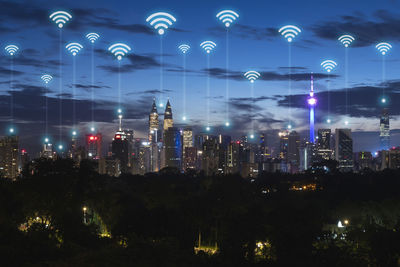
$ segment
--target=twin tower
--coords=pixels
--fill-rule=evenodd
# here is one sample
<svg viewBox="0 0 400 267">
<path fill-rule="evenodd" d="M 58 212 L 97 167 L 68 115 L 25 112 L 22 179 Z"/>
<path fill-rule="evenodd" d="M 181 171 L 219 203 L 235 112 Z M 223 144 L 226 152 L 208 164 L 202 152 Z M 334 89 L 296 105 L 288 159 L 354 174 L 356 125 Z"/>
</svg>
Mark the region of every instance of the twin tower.
<svg viewBox="0 0 400 267">
<path fill-rule="evenodd" d="M 149 141 L 150 143 L 159 141 L 159 115 L 158 113 L 155 99 L 153 99 L 153 102 L 151 111 L 149 115 Z M 163 130 L 165 131 L 169 129 L 167 128 L 173 127 L 173 121 L 172 110 L 171 105 L 169 99 L 168 99 L 165 110 L 164 117 Z"/>
</svg>

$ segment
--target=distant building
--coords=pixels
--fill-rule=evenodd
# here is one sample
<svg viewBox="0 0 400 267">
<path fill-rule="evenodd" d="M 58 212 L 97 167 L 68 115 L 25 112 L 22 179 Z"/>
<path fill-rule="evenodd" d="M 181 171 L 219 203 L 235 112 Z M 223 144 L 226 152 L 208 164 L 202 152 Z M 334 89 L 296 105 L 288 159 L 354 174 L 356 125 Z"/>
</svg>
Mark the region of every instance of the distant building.
<svg viewBox="0 0 400 267">
<path fill-rule="evenodd" d="M 115 135 L 114 136 L 111 146 L 112 156 L 113 159 L 119 159 L 120 169 L 122 173 L 130 173 L 132 155 L 131 157 L 132 149 L 133 135 L 133 131 L 129 130 L 124 130 L 122 131 L 117 131 Z"/>
<path fill-rule="evenodd" d="M 168 100 L 166 106 L 165 112 L 164 115 L 164 120 L 163 127 L 164 131 L 168 130 L 171 127 L 173 127 L 173 121 L 172 108 L 169 99 Z"/>
<path fill-rule="evenodd" d="M 205 175 L 209 176 L 215 174 L 219 172 L 220 153 L 219 152 L 220 147 L 218 141 L 218 139 L 214 138 L 210 138 L 206 140 L 205 140 L 203 144 L 202 155 L 202 169 L 205 173 Z"/>
<path fill-rule="evenodd" d="M 185 127 L 182 133 L 182 140 L 183 138 L 182 145 L 182 153 L 183 153 L 182 157 L 184 162 L 185 162 L 186 154 L 186 148 L 190 148 L 194 146 L 193 133 L 193 132 L 192 128 L 188 127 Z M 187 168 L 186 164 L 183 164 L 183 169 L 185 169 Z"/>
<path fill-rule="evenodd" d="M 96 133 L 98 134 L 87 134 L 86 137 L 86 150 L 88 154 L 87 157 L 90 159 L 98 160 L 99 159 L 102 157 L 102 137 L 101 133 Z"/>
<path fill-rule="evenodd" d="M 287 160 L 287 156 L 289 143 L 289 131 L 285 130 L 282 131 L 278 133 L 280 139 L 279 150 L 279 158 L 286 161 Z"/>
<path fill-rule="evenodd" d="M 333 154 L 333 150 L 331 148 L 331 129 L 318 129 L 317 146 L 316 161 L 328 160 L 332 159 Z"/>
<path fill-rule="evenodd" d="M 354 159 L 355 165 L 357 170 L 369 169 L 374 170 L 373 157 L 371 152 L 365 151 L 360 151 L 362 152 L 355 153 L 355 157 Z"/>
<path fill-rule="evenodd" d="M 388 150 L 390 146 L 390 132 L 389 117 L 389 113 L 387 108 L 382 109 L 382 113 L 380 119 L 380 149 L 383 150 Z"/>
<path fill-rule="evenodd" d="M 159 122 L 158 113 L 156 103 L 154 98 L 153 101 L 152 108 L 149 115 L 149 138 L 148 138 L 150 143 L 157 142 L 158 142 Z"/>
<path fill-rule="evenodd" d="M 292 173 L 298 171 L 300 158 L 299 155 L 300 140 L 300 136 L 296 131 L 292 131 L 289 135 L 288 140 L 287 160 L 287 161 L 290 165 L 290 170 Z"/>
<path fill-rule="evenodd" d="M 181 133 L 179 129 L 175 127 L 171 127 L 164 131 L 164 147 L 165 163 L 165 167 L 174 167 L 180 169 L 181 169 L 182 159 L 182 148 Z"/>
<path fill-rule="evenodd" d="M 392 169 L 400 169 L 400 149 L 398 146 L 397 148 L 393 148 L 389 150 L 385 150 L 381 151 L 382 163 L 381 168 L 382 170 L 387 168 Z"/>
<path fill-rule="evenodd" d="M 311 167 L 315 160 L 316 156 L 316 147 L 315 143 L 305 142 L 300 146 L 299 151 L 299 171 L 305 171 L 309 169 Z"/>
<path fill-rule="evenodd" d="M 198 169 L 200 168 L 199 164 L 198 155 L 198 151 L 196 147 L 185 147 L 185 154 L 183 166 L 183 170 L 192 169 Z"/>
<path fill-rule="evenodd" d="M 240 163 L 240 156 L 242 149 L 242 147 L 239 140 L 234 142 L 232 142 L 228 145 L 227 152 L 227 162 L 226 173 L 236 173 L 240 172 L 241 168 Z"/>
<path fill-rule="evenodd" d="M 337 162 L 338 160 L 339 165 L 339 169 L 343 171 L 349 171 L 353 170 L 353 142 L 351 134 L 351 129 L 336 129 L 335 132 L 335 158 Z"/>
<path fill-rule="evenodd" d="M 19 140 L 18 136 L 13 135 L 11 136 L 7 136 L 0 139 L 0 173 L 6 178 L 12 179 L 16 179 L 19 174 L 18 170 L 19 164 L 19 156 L 18 154 L 19 150 L 18 145 L 19 147 Z"/>
</svg>

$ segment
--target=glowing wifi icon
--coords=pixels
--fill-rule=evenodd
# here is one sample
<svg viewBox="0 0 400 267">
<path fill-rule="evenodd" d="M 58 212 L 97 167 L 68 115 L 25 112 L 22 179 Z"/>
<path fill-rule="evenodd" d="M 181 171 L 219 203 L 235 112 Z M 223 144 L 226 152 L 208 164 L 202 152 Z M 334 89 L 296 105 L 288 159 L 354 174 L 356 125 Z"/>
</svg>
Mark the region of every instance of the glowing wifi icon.
<svg viewBox="0 0 400 267">
<path fill-rule="evenodd" d="M 252 83 L 253 83 L 262 75 L 258 72 L 253 70 L 249 71 L 247 71 L 244 75 L 246 79 L 247 79 Z"/>
<path fill-rule="evenodd" d="M 185 54 L 189 51 L 190 47 L 189 45 L 185 44 L 180 44 L 182 45 L 178 45 L 180 46 L 178 47 L 180 51 L 184 54 Z"/>
<path fill-rule="evenodd" d="M 41 78 L 47 85 L 53 78 L 52 76 L 48 74 L 45 74 L 41 76 Z"/>
<path fill-rule="evenodd" d="M 377 44 L 376 47 L 381 54 L 384 55 L 393 47 L 388 43 L 384 42 L 381 43 Z"/>
<path fill-rule="evenodd" d="M 347 47 L 356 39 L 353 36 L 349 35 L 343 35 L 339 37 L 338 40 L 346 47 Z"/>
<path fill-rule="evenodd" d="M 288 25 L 281 27 L 278 32 L 281 33 L 288 42 L 292 42 L 295 37 L 300 33 L 301 33 L 301 29 L 296 26 L 292 25 Z"/>
<path fill-rule="evenodd" d="M 7 45 L 5 48 L 6 52 L 10 55 L 12 56 L 16 54 L 15 53 L 19 50 L 18 46 L 14 45 Z"/>
<path fill-rule="evenodd" d="M 209 53 L 217 46 L 216 43 L 215 43 L 212 41 L 205 41 L 200 44 L 201 48 L 202 48 L 208 53 Z"/>
<path fill-rule="evenodd" d="M 49 16 L 51 20 L 55 22 L 58 26 L 60 28 L 62 28 L 71 18 L 72 20 L 72 15 L 65 11 L 56 11 Z"/>
<path fill-rule="evenodd" d="M 100 36 L 99 34 L 92 32 L 90 34 L 89 32 L 86 36 L 87 39 L 92 43 L 94 43 Z"/>
<path fill-rule="evenodd" d="M 239 17 L 238 13 L 235 12 L 231 10 L 221 10 L 216 16 L 223 24 L 224 22 L 225 27 L 229 28 L 231 24 Z"/>
<path fill-rule="evenodd" d="M 328 73 L 332 71 L 332 70 L 336 68 L 337 64 L 335 61 L 331 60 L 326 60 L 322 62 L 321 65 Z"/>
<path fill-rule="evenodd" d="M 176 19 L 171 14 L 164 12 L 158 12 L 149 16 L 146 20 L 152 27 L 157 30 L 159 35 L 162 35 L 166 32 L 164 31 L 170 27 L 168 26 L 172 26 L 175 21 L 176 23 Z"/>
<path fill-rule="evenodd" d="M 127 55 L 130 50 L 131 52 L 131 48 L 127 45 L 122 43 L 118 43 L 111 45 L 108 49 L 113 55 L 117 57 L 118 60 L 121 60 L 123 56 Z"/>
<path fill-rule="evenodd" d="M 75 42 L 73 43 L 68 43 L 66 47 L 68 51 L 72 53 L 73 56 L 76 56 L 83 47 L 81 44 Z"/>
</svg>

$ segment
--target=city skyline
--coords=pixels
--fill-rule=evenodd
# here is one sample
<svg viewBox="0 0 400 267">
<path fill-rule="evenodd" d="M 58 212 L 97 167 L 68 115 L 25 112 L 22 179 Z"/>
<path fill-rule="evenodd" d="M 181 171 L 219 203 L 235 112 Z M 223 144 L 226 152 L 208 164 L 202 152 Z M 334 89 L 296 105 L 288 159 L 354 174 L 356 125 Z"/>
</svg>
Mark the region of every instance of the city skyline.
<svg viewBox="0 0 400 267">
<path fill-rule="evenodd" d="M 233 5 L 224 3 L 188 3 L 184 4 L 156 2 L 153 8 L 141 3 L 134 7 L 126 1 L 124 10 L 117 10 L 105 1 L 96 1 L 95 8 L 86 3 L 73 3 L 60 1 L 57 5 L 43 8 L 39 1 L 22 1 L 16 2 L 2 1 L 2 17 L 8 20 L 0 24 L 3 34 L 1 44 L 17 44 L 20 48 L 14 58 L 12 90 L 10 93 L 10 59 L 5 54 L 0 57 L 2 68 L 1 74 L 2 128 L 7 132 L 10 94 L 14 97 L 15 107 L 14 114 L 21 145 L 31 150 L 39 150 L 43 137 L 44 113 L 42 108 L 44 87 L 40 77 L 44 74 L 50 74 L 55 78 L 46 87 L 49 106 L 49 133 L 55 140 L 58 132 L 58 84 L 60 80 L 58 73 L 58 28 L 47 18 L 51 12 L 60 9 L 66 9 L 74 16 L 63 29 L 63 47 L 68 43 L 76 41 L 83 44 L 83 49 L 76 57 L 77 63 L 75 84 L 72 69 L 72 58 L 64 48 L 62 56 L 63 72 L 62 76 L 64 127 L 63 131 L 64 141 L 69 140 L 74 121 L 71 114 L 72 107 L 76 105 L 76 118 L 79 136 L 83 139 L 91 127 L 91 90 L 95 90 L 95 115 L 96 127 L 103 135 L 103 140 L 110 140 L 118 126 L 117 116 L 118 98 L 115 93 L 117 86 L 117 63 L 107 51 L 108 46 L 116 42 L 128 43 L 134 50 L 121 61 L 121 86 L 124 126 L 134 130 L 137 137 L 147 137 L 149 111 L 154 97 L 165 104 L 169 96 L 175 113 L 174 121 L 177 126 L 191 125 L 196 133 L 203 131 L 208 120 L 202 110 L 206 102 L 204 90 L 206 86 L 206 75 L 210 77 L 211 126 L 214 134 L 228 134 L 235 137 L 250 134 L 250 110 L 256 109 L 254 120 L 256 133 L 277 132 L 285 127 L 288 121 L 297 121 L 293 129 L 301 133 L 301 137 L 307 138 L 309 111 L 305 101 L 309 93 L 310 72 L 314 72 L 316 96 L 319 100 L 315 112 L 316 128 L 352 128 L 355 151 L 363 150 L 376 151 L 379 145 L 379 120 L 382 108 L 379 104 L 380 91 L 384 90 L 388 99 L 392 144 L 399 144 L 397 117 L 400 111 L 393 103 L 398 100 L 396 75 L 398 55 L 396 48 L 400 23 L 389 10 L 397 3 L 388 1 L 378 6 L 370 5 L 360 14 L 355 3 L 350 3 L 345 11 L 338 9 L 341 1 L 317 7 L 322 13 L 324 9 L 333 8 L 329 16 L 314 14 L 313 20 L 305 18 L 311 3 L 291 3 L 292 10 L 286 12 L 284 4 L 270 4 L 254 1 L 261 11 L 239 3 Z M 160 59 L 159 37 L 144 20 L 149 14 L 160 10 L 166 10 L 176 16 L 177 22 L 163 37 L 164 91 L 160 93 L 159 75 Z M 289 100 L 287 90 L 289 78 L 287 52 L 288 43 L 278 32 L 279 27 L 288 24 L 298 25 L 303 31 L 292 43 L 291 77 L 293 90 Z M 225 28 L 215 16 L 217 12 L 228 7 L 241 15 L 229 28 L 229 69 L 226 71 Z M 343 46 L 337 39 L 341 34 L 350 33 L 356 37 L 349 50 L 348 87 L 350 107 L 345 105 L 344 56 Z M 182 56 L 177 47 L 184 42 L 190 44 L 191 48 L 187 55 L 187 115 L 183 114 L 182 91 Z M 95 84 L 91 85 L 90 49 L 92 44 L 84 37 L 88 32 L 99 32 L 100 38 L 93 46 L 95 50 Z M 252 106 L 244 73 L 252 69 L 259 71 L 261 76 L 254 86 L 255 91 L 254 106 Z M 391 42 L 393 49 L 387 54 L 385 76 L 382 76 L 381 57 L 374 46 L 381 41 Z M 217 46 L 210 57 L 210 67 L 208 70 L 205 53 L 199 46 L 200 42 L 207 39 L 216 41 Z M 225 119 L 225 83 L 226 73 L 229 80 L 229 101 L 231 124 L 229 128 L 223 126 Z M 328 57 L 338 62 L 338 68 L 328 75 L 319 64 Z M 331 112 L 335 119 L 330 126 L 324 123 L 327 112 Z M 331 102 L 331 111 L 327 110 L 327 92 L 328 85 Z M 368 31 L 367 26 L 385 30 L 374 34 Z M 290 104 L 293 118 L 288 118 L 287 108 Z M 352 117 L 342 116 L 348 109 Z M 184 115 L 188 117 L 187 123 L 181 119 Z M 193 17 L 192 9 L 200 12 Z M 270 12 L 266 18 L 263 12 Z"/>
</svg>

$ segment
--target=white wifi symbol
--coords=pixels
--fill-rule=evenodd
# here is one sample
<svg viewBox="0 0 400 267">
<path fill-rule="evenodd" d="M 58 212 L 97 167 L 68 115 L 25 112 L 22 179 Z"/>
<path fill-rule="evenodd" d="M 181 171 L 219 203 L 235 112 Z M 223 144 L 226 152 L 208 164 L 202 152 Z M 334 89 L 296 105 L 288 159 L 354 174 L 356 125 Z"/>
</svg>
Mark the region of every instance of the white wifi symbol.
<svg viewBox="0 0 400 267">
<path fill-rule="evenodd" d="M 121 43 L 118 43 L 111 45 L 108 49 L 113 55 L 117 57 L 118 60 L 121 60 L 123 56 L 125 56 L 131 49 L 128 45 Z"/>
<path fill-rule="evenodd" d="M 238 13 L 235 12 L 231 10 L 221 10 L 216 16 L 223 24 L 224 22 L 225 27 L 230 27 L 231 24 L 239 17 Z"/>
<path fill-rule="evenodd" d="M 41 76 L 41 79 L 47 84 L 54 78 L 50 75 L 46 74 L 45 74 Z"/>
<path fill-rule="evenodd" d="M 376 47 L 381 54 L 384 55 L 393 47 L 388 43 L 384 42 L 381 43 L 377 44 Z"/>
<path fill-rule="evenodd" d="M 322 62 L 321 65 L 329 74 L 335 67 L 336 69 L 337 63 L 335 61 L 331 60 L 326 60 Z"/>
<path fill-rule="evenodd" d="M 86 36 L 87 39 L 92 43 L 94 43 L 100 36 L 99 34 L 92 32 L 93 33 L 88 33 Z"/>
<path fill-rule="evenodd" d="M 356 39 L 353 36 L 349 35 L 343 35 L 339 37 L 338 40 L 346 47 L 347 47 Z"/>
<path fill-rule="evenodd" d="M 278 32 L 286 38 L 288 42 L 292 42 L 295 37 L 300 33 L 301 33 L 301 29 L 296 26 L 292 25 L 288 25 L 281 27 Z"/>
<path fill-rule="evenodd" d="M 200 46 L 208 53 L 209 53 L 216 47 L 216 43 L 215 43 L 212 41 L 205 41 L 201 43 Z"/>
<path fill-rule="evenodd" d="M 185 54 L 189 51 L 190 47 L 190 46 L 186 44 L 181 44 L 183 45 L 179 45 L 179 47 L 178 47 L 181 51 L 184 55 Z"/>
<path fill-rule="evenodd" d="M 68 51 L 72 53 L 73 57 L 74 56 L 78 55 L 76 54 L 84 47 L 80 44 L 75 42 L 73 43 L 68 43 L 66 47 Z"/>
<path fill-rule="evenodd" d="M 170 27 L 176 20 L 171 14 L 164 12 L 158 12 L 149 16 L 146 20 L 147 23 L 148 21 L 150 25 L 154 27 L 154 29 L 158 30 L 158 34 L 161 35 L 162 35 L 166 32 L 164 31 Z"/>
<path fill-rule="evenodd" d="M 10 54 L 9 55 L 13 56 L 19 49 L 16 45 L 7 45 L 5 48 L 6 52 Z"/>
<path fill-rule="evenodd" d="M 247 71 L 244 75 L 246 79 L 247 79 L 252 83 L 253 83 L 262 75 L 258 72 L 253 70 L 249 71 Z"/>
<path fill-rule="evenodd" d="M 65 11 L 57 11 L 53 13 L 48 17 L 57 24 L 59 28 L 62 28 L 65 23 L 69 21 L 72 17 L 72 15 Z"/>
</svg>

